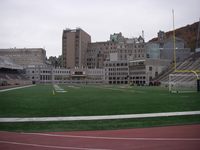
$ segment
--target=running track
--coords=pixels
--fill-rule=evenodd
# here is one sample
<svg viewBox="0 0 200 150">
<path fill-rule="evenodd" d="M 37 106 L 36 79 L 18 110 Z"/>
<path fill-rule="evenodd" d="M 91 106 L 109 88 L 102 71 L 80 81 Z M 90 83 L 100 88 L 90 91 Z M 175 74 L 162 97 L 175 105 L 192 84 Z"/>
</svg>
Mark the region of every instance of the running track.
<svg viewBox="0 0 200 150">
<path fill-rule="evenodd" d="M 71 150 L 200 150 L 200 125 L 186 125 L 184 126 L 156 127 L 152 128 L 128 129 L 122 130 L 100 131 L 86 131 L 64 132 L 40 133 L 20 133 L 0 131 L 0 150 L 64 150 L 62 149 Z"/>
</svg>

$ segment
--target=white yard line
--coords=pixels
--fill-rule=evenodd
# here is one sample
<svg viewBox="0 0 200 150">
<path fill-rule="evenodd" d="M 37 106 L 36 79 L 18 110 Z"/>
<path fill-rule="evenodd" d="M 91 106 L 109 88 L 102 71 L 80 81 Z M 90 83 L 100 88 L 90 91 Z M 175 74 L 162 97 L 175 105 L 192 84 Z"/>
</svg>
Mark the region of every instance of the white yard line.
<svg viewBox="0 0 200 150">
<path fill-rule="evenodd" d="M 103 89 L 117 91 L 127 92 L 134 93 L 146 93 L 143 91 L 136 90 L 138 91 L 132 89 L 130 90 L 126 90 L 131 88 L 118 88 L 106 87 L 94 86 L 94 88 L 98 88 Z"/>
<path fill-rule="evenodd" d="M 68 92 L 66 91 L 62 88 L 56 84 L 53 85 L 53 86 L 56 92 L 61 93 L 63 93 Z"/>
<path fill-rule="evenodd" d="M 37 133 L 22 133 L 20 134 L 32 135 L 45 136 L 54 137 L 71 138 L 76 138 L 91 139 L 95 139 L 112 140 L 129 140 L 146 141 L 200 141 L 200 138 L 168 138 L 170 137 L 166 138 L 162 138 L 156 137 L 158 138 L 151 137 L 145 138 L 147 137 L 129 137 L 131 138 L 124 137 L 109 137 L 93 136 L 87 136 L 71 135 L 65 135 L 53 134 Z"/>
<path fill-rule="evenodd" d="M 144 118 L 159 117 L 179 116 L 192 115 L 200 115 L 200 111 L 187 111 L 183 112 L 172 112 L 158 113 L 154 113 L 138 114 L 134 114 L 116 115 L 92 116 L 80 116 L 62 117 L 40 117 L 22 118 L 0 118 L 0 122 L 39 122 L 56 121 L 81 121 L 85 120 L 89 121 L 90 120 L 101 120 L 126 119 Z"/>
<path fill-rule="evenodd" d="M 38 147 L 49 148 L 63 149 L 78 150 L 110 150 L 108 149 L 102 149 L 90 148 L 86 148 L 72 147 L 58 146 L 45 145 L 37 144 L 24 143 L 20 142 L 8 141 L 0 141 L 0 143 L 7 144 L 17 145 L 26 146 Z"/>
<path fill-rule="evenodd" d="M 17 87 L 6 89 L 0 90 L 0 92 L 2 92 L 14 90 L 19 89 L 26 88 L 34 86 L 37 86 L 35 85 L 29 85 L 25 86 Z"/>
<path fill-rule="evenodd" d="M 80 89 L 80 87 L 71 85 L 68 86 L 69 88 Z"/>
</svg>

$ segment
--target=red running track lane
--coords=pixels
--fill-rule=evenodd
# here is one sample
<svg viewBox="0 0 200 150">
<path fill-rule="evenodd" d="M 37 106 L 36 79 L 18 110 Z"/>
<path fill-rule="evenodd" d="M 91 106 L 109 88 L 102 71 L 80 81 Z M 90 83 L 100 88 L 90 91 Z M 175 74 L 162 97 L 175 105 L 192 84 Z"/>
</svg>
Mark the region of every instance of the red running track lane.
<svg viewBox="0 0 200 150">
<path fill-rule="evenodd" d="M 0 150 L 65 150 L 63 149 L 70 150 L 200 150 L 200 125 L 186 125 L 184 126 L 180 126 L 158 127 L 149 128 L 131 129 L 120 130 L 100 131 L 88 131 L 66 132 L 38 133 L 20 133 L 0 131 Z"/>
</svg>

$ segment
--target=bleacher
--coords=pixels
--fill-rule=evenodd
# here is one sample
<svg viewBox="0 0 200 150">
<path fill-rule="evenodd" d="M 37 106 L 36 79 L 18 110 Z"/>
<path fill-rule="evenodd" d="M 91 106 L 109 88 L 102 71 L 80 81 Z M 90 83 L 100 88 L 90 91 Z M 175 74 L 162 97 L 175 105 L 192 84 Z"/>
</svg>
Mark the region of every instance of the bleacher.
<svg viewBox="0 0 200 150">
<path fill-rule="evenodd" d="M 16 86 L 27 85 L 32 83 L 25 75 L 23 68 L 23 67 L 20 66 L 14 63 L 10 58 L 6 57 L 4 57 L 0 56 L 0 89 L 10 87 Z"/>
<path fill-rule="evenodd" d="M 169 81 L 169 75 L 171 74 L 178 74 L 176 75 L 180 74 L 180 76 L 177 76 L 177 79 L 174 80 L 190 81 L 191 80 L 189 76 L 190 75 L 194 75 L 194 73 L 184 72 L 179 72 L 181 73 L 177 72 L 175 73 L 174 70 L 174 66 L 172 63 L 167 69 L 162 72 L 159 76 L 154 79 L 154 80 L 158 81 L 163 85 L 168 85 Z M 185 60 L 185 61 L 177 63 L 177 70 L 200 70 L 200 52 L 197 52 L 193 54 L 186 59 Z M 181 78 L 181 75 L 186 75 L 184 77 L 182 76 Z M 200 77 L 200 73 L 198 73 L 199 75 Z"/>
</svg>

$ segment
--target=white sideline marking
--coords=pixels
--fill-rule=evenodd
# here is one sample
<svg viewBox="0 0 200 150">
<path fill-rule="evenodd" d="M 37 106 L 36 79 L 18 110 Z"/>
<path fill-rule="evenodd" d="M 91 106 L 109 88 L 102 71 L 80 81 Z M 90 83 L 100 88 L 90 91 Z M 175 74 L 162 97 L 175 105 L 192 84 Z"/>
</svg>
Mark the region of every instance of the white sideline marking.
<svg viewBox="0 0 200 150">
<path fill-rule="evenodd" d="M 64 93 L 68 91 L 55 91 L 59 93 Z"/>
<path fill-rule="evenodd" d="M 93 139 L 97 139 L 112 140 L 132 140 L 147 141 L 200 141 L 200 138 L 143 138 L 139 137 L 141 138 L 134 137 L 136 138 L 116 137 L 106 137 L 90 136 L 85 136 L 69 135 L 64 135 L 52 134 L 36 133 L 22 133 L 20 134 L 33 135 L 48 136 L 52 137 L 56 137 L 71 138 L 78 138 Z"/>
<path fill-rule="evenodd" d="M 71 85 L 73 86 L 68 85 L 70 86 L 67 87 L 71 88 L 80 89 L 80 87 L 76 86 Z"/>
<path fill-rule="evenodd" d="M 0 143 L 9 144 L 17 145 L 30 146 L 36 147 L 51 148 L 63 149 L 78 150 L 110 150 L 108 149 L 101 149 L 89 148 L 85 148 L 71 147 L 57 146 L 44 145 L 36 144 L 23 143 L 19 142 L 4 141 L 0 141 Z"/>
<path fill-rule="evenodd" d="M 80 121 L 99 120 L 103 120 L 120 119 L 130 119 L 143 118 L 160 117 L 178 116 L 191 115 L 200 115 L 200 111 L 186 111 L 184 112 L 172 112 L 160 113 L 156 113 L 138 114 L 134 114 L 116 115 L 92 116 L 80 116 L 62 117 L 40 117 L 22 118 L 0 118 L 0 122 L 38 122 L 55 121 Z"/>
<path fill-rule="evenodd" d="M 127 92 L 134 93 L 146 93 L 142 91 L 140 91 L 136 90 L 138 91 L 132 90 L 126 90 L 126 88 L 119 88 L 105 87 L 98 87 L 96 86 L 95 88 L 105 89 L 117 91 Z"/>
<path fill-rule="evenodd" d="M 0 92 L 10 91 L 13 90 L 25 88 L 35 86 L 37 85 L 28 85 L 26 86 L 17 87 L 6 89 L 0 90 Z"/>
</svg>

